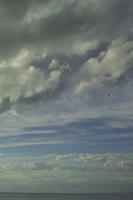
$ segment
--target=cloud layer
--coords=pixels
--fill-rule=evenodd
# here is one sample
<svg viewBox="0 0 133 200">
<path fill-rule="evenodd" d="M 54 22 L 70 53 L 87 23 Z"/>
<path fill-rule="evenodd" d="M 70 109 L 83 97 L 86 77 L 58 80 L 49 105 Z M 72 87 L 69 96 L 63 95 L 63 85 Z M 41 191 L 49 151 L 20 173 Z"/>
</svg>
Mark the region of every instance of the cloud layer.
<svg viewBox="0 0 133 200">
<path fill-rule="evenodd" d="M 12 105 L 19 101 L 25 103 L 30 99 L 32 103 L 46 99 L 53 100 L 69 89 L 76 94 L 88 93 L 88 90 L 96 86 L 118 81 L 127 71 L 132 70 L 133 45 L 132 38 L 132 20 L 133 4 L 131 0 L 120 0 L 108 2 L 104 0 L 84 1 L 46 1 L 38 1 L 30 0 L 19 3 L 13 0 L 12 4 L 8 1 L 0 0 L 1 11 L 0 18 L 1 23 L 0 32 L 1 53 L 0 66 L 0 94 L 1 112 L 10 109 Z"/>
<path fill-rule="evenodd" d="M 34 158 L 31 157 L 21 163 L 16 163 L 15 157 L 13 158 L 10 157 L 10 163 L 1 164 L 0 170 L 1 174 L 0 176 L 2 184 L 8 188 L 11 181 L 12 183 L 11 189 L 15 187 L 20 191 L 24 190 L 20 188 L 28 188 L 24 191 L 32 191 L 36 192 L 36 188 L 40 187 L 40 192 L 54 192 L 58 192 L 62 191 L 65 192 L 69 191 L 74 192 L 102 191 L 102 192 L 107 191 L 105 192 L 115 191 L 116 184 L 119 183 L 120 188 L 116 191 L 128 191 L 128 184 L 133 185 L 133 175 L 132 171 L 133 167 L 133 154 L 74 154 L 55 154 L 47 155 L 40 157 L 40 161 L 32 161 Z M 51 189 L 51 187 L 56 183 L 55 187 Z M 101 185 L 105 189 L 101 191 Z M 96 187 L 97 185 L 97 189 L 94 189 L 94 183 Z"/>
</svg>

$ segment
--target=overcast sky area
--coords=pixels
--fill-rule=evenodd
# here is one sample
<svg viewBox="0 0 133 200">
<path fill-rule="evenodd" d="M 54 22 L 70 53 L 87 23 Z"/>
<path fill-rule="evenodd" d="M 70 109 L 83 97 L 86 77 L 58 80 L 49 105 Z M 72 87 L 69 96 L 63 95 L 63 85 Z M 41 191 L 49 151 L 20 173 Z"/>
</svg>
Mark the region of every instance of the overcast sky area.
<svg viewBox="0 0 133 200">
<path fill-rule="evenodd" d="M 133 0 L 24 0 L 20 1 L 16 0 L 0 0 L 0 192 L 132 192 L 133 184 L 133 25 Z"/>
</svg>

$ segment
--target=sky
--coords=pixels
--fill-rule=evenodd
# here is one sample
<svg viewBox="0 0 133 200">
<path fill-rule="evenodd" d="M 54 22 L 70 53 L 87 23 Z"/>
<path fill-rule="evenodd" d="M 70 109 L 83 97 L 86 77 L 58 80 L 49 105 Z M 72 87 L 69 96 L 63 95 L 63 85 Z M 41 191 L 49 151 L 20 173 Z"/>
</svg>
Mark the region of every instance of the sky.
<svg viewBox="0 0 133 200">
<path fill-rule="evenodd" d="M 133 28 L 132 24 L 133 14 L 133 0 L 25 0 L 21 1 L 15 0 L 0 0 L 0 192 L 94 192 L 132 192 L 133 184 L 133 65 Z"/>
</svg>

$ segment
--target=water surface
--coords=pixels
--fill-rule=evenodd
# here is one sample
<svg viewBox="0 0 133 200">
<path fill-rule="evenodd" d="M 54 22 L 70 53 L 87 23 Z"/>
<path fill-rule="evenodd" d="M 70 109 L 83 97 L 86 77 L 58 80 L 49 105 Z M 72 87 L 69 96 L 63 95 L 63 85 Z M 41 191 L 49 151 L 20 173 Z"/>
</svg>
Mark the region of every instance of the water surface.
<svg viewBox="0 0 133 200">
<path fill-rule="evenodd" d="M 118 194 L 111 193 L 113 194 L 97 193 L 46 193 L 44 194 L 40 193 L 35 194 L 31 193 L 0 193 L 0 200 L 133 200 L 133 193 L 131 194 L 121 194 L 116 193 Z"/>
</svg>

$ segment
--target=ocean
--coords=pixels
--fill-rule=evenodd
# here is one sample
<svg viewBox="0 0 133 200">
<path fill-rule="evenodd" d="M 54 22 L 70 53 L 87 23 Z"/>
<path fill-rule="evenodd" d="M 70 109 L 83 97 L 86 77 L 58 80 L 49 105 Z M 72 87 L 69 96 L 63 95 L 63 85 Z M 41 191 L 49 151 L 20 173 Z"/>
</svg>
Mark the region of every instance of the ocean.
<svg viewBox="0 0 133 200">
<path fill-rule="evenodd" d="M 122 194 L 114 193 L 109 194 L 101 193 L 48 193 L 42 194 L 36 193 L 38 194 L 28 193 L 0 193 L 0 200 L 133 200 L 133 193 L 131 194 L 127 193 Z"/>
</svg>

